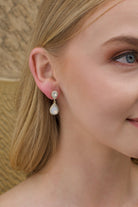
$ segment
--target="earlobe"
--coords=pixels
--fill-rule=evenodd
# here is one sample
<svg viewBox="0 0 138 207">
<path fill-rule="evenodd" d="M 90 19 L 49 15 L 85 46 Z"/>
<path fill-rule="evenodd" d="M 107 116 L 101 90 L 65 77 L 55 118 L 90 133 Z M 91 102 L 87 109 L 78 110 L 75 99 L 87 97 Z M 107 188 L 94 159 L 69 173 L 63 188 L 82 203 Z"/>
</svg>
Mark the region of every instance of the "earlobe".
<svg viewBox="0 0 138 207">
<path fill-rule="evenodd" d="M 39 88 L 49 99 L 53 99 L 51 95 L 51 94 L 53 90 L 57 90 L 59 93 L 58 85 L 56 80 L 54 76 L 53 75 L 53 65 L 50 58 L 49 58 L 48 54 L 44 48 L 35 48 L 31 51 L 29 59 L 29 64 L 30 70 L 33 76 L 36 83 Z"/>
</svg>

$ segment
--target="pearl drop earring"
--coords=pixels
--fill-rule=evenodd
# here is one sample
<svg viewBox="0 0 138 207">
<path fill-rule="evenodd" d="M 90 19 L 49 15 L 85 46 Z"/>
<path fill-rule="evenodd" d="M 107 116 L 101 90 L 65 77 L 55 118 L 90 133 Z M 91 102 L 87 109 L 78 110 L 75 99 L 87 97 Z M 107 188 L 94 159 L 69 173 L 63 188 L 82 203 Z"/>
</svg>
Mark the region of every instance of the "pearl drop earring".
<svg viewBox="0 0 138 207">
<path fill-rule="evenodd" d="M 55 91 L 52 91 L 51 96 L 53 97 L 54 101 L 51 107 L 50 108 L 50 114 L 53 115 L 57 115 L 59 113 L 59 109 L 57 104 L 56 103 L 56 98 L 58 97 L 58 93 L 55 89 Z"/>
</svg>

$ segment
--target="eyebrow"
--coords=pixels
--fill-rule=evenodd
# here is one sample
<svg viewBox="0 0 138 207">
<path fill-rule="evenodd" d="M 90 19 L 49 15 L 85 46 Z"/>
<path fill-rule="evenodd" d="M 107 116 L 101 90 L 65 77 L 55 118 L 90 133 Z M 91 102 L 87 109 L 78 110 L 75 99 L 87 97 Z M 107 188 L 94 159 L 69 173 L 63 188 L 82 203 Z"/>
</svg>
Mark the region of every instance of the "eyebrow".
<svg viewBox="0 0 138 207">
<path fill-rule="evenodd" d="M 102 47 L 103 46 L 113 43 L 118 42 L 122 43 L 126 43 L 133 46 L 138 47 L 138 38 L 136 38 L 132 36 L 116 36 L 118 37 L 114 37 L 110 39 L 104 43 L 103 43 Z"/>
</svg>

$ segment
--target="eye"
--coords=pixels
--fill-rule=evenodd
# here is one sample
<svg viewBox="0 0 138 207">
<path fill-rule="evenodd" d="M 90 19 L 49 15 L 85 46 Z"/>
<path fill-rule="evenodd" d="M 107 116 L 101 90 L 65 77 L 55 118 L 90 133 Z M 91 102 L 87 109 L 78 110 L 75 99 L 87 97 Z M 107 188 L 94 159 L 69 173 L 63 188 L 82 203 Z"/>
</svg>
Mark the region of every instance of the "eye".
<svg viewBox="0 0 138 207">
<path fill-rule="evenodd" d="M 129 52 L 121 54 L 113 58 L 113 60 L 124 64 L 132 64 L 136 62 L 138 62 L 138 53 L 133 51 L 134 52 Z"/>
</svg>

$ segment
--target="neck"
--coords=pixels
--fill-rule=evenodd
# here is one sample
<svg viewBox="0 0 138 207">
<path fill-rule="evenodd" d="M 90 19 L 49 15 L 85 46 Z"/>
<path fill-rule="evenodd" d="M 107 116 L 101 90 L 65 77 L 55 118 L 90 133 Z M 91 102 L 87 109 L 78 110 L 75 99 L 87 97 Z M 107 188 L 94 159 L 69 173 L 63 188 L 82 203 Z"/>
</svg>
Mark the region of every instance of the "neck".
<svg viewBox="0 0 138 207">
<path fill-rule="evenodd" d="M 103 144 L 98 142 L 81 127 L 77 123 L 76 121 L 68 120 L 68 118 L 64 117 L 62 124 L 57 151 L 46 167 L 40 173 L 45 176 L 42 179 L 42 185 L 45 186 L 44 189 L 48 188 L 50 192 L 54 192 L 54 199 L 52 194 L 51 200 L 58 200 L 61 204 L 58 206 L 85 207 L 121 207 L 126 207 L 125 203 L 132 203 L 132 197 L 137 198 L 138 189 L 134 183 L 136 176 L 133 175 L 134 171 L 132 171 L 133 165 L 129 157 L 122 154 L 115 150 L 110 148 Z M 55 190 L 55 185 L 56 187 L 56 193 Z M 43 181 L 46 179 L 46 182 Z"/>
<path fill-rule="evenodd" d="M 110 149 L 105 146 L 95 143 L 91 144 L 85 140 L 85 144 L 80 141 L 86 139 L 86 137 L 83 139 L 78 139 L 74 137 L 66 137 L 66 139 L 61 136 L 59 148 L 56 155 L 51 162 L 51 168 L 49 167 L 49 174 L 53 183 L 54 183 L 54 188 L 59 189 L 56 193 L 58 199 L 61 197 L 66 198 L 66 203 L 69 202 L 73 207 L 72 203 L 77 203 L 77 205 L 81 207 L 94 206 L 99 207 L 103 206 L 110 207 L 122 206 L 123 203 L 128 199 L 130 195 L 131 183 L 131 160 L 126 156 L 112 149 Z"/>
</svg>

